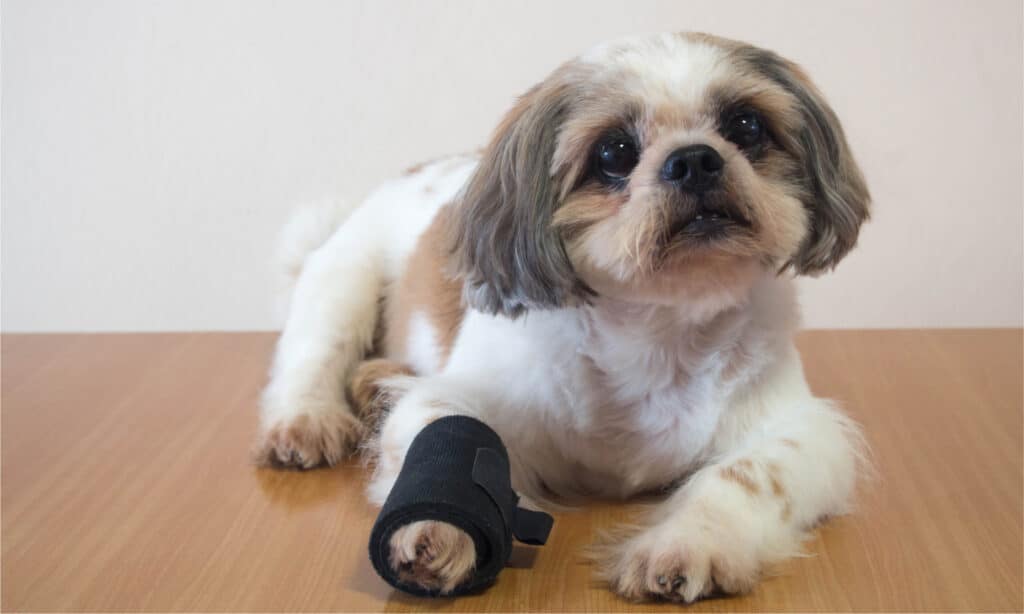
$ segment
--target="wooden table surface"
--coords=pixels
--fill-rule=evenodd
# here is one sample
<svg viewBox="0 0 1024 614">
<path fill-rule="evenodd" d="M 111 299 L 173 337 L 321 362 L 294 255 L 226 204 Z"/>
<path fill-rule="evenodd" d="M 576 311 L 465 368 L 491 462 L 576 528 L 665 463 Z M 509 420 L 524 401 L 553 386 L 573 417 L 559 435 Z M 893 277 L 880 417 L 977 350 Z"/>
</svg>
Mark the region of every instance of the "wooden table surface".
<svg viewBox="0 0 1024 614">
<path fill-rule="evenodd" d="M 273 342 L 270 334 L 107 334 L 101 335 L 4 335 L 2 339 L 2 606 L 3 611 L 280 611 L 674 610 L 680 605 L 627 604 L 596 583 L 577 553 L 596 533 L 636 512 L 628 506 L 606 506 L 558 515 L 550 543 L 519 567 L 506 569 L 495 586 L 484 594 L 461 599 L 421 600 L 396 593 L 375 576 L 366 556 L 366 542 L 375 514 L 362 495 L 366 474 L 357 464 L 299 473 L 256 469 L 246 459 L 255 430 L 256 404 Z M 799 341 L 813 390 L 840 401 L 866 427 L 879 476 L 863 488 L 858 513 L 826 524 L 806 546 L 811 556 L 783 564 L 749 596 L 701 602 L 690 611 L 1022 610 L 1022 332 L 1018 330 L 922 331 L 819 331 L 803 333 Z"/>
</svg>

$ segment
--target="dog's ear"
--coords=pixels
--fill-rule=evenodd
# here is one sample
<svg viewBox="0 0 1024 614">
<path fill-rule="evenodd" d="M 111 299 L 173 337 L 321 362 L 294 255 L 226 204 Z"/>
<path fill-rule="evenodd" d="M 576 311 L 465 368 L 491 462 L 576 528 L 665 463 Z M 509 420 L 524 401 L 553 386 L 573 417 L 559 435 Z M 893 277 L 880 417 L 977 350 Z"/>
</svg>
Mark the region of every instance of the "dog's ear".
<svg viewBox="0 0 1024 614">
<path fill-rule="evenodd" d="M 870 196 L 863 176 L 853 157 L 838 118 L 814 84 L 800 67 L 771 52 L 753 47 L 743 47 L 740 53 L 752 68 L 783 87 L 796 99 L 801 127 L 797 135 L 786 135 L 788 144 L 802 163 L 806 195 L 804 200 L 809 216 L 809 232 L 800 248 L 788 264 L 801 274 L 814 274 L 833 269 L 856 243 L 861 224 L 869 217 Z"/>
<path fill-rule="evenodd" d="M 499 313 L 515 317 L 530 309 L 552 308 L 580 303 L 592 292 L 575 274 L 560 235 L 552 227 L 552 218 L 561 194 L 553 162 L 559 127 L 565 118 L 573 99 L 571 84 L 557 74 L 527 92 L 501 122 L 478 167 L 457 199 L 448 228 L 455 272 L 462 279 L 464 296 L 470 305 L 486 313 Z"/>
</svg>

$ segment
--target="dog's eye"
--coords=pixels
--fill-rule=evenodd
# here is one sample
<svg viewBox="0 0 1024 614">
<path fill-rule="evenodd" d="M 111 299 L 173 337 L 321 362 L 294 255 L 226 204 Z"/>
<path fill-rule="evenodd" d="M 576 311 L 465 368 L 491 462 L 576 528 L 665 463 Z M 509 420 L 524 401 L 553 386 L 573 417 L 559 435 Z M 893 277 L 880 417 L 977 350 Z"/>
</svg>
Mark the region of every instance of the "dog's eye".
<svg viewBox="0 0 1024 614">
<path fill-rule="evenodd" d="M 623 135 L 614 135 L 602 139 L 597 145 L 595 151 L 595 165 L 599 175 L 604 181 L 618 183 L 628 176 L 638 162 L 638 151 L 632 140 Z"/>
<path fill-rule="evenodd" d="M 758 114 L 750 111 L 744 111 L 734 115 L 725 123 L 723 133 L 726 138 L 742 149 L 751 147 L 761 142 L 765 132 L 763 123 Z"/>
</svg>

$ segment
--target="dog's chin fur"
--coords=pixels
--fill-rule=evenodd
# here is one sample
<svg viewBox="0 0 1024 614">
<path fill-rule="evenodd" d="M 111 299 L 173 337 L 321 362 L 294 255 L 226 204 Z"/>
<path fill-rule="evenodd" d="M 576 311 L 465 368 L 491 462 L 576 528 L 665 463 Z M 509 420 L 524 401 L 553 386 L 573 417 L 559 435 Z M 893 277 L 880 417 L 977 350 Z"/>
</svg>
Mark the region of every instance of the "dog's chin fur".
<svg viewBox="0 0 1024 614">
<path fill-rule="evenodd" d="M 597 298 L 590 302 L 599 304 L 611 300 L 638 307 L 677 307 L 684 304 L 687 308 L 679 313 L 692 322 L 702 322 L 724 310 L 732 308 L 747 300 L 754 285 L 766 272 L 765 265 L 756 259 L 731 257 L 718 254 L 706 254 L 701 256 L 672 259 L 652 274 L 640 275 L 624 280 L 610 274 L 606 270 L 589 266 L 584 261 L 577 269 L 589 287 L 593 289 Z"/>
<path fill-rule="evenodd" d="M 279 464 L 334 463 L 362 436 L 374 466 L 369 498 L 379 505 L 389 493 L 412 439 L 428 422 L 448 414 L 474 415 L 498 431 L 510 450 L 515 488 L 538 502 L 664 491 L 667 498 L 641 526 L 597 550 L 597 568 L 613 589 L 628 599 L 695 600 L 716 591 L 748 591 L 767 565 L 798 552 L 806 531 L 820 519 L 846 510 L 863 448 L 856 426 L 829 403 L 812 397 L 790 338 L 799 320 L 790 274 L 816 274 L 833 268 L 852 247 L 868 211 L 868 192 L 835 115 L 801 69 L 769 51 L 707 35 L 681 34 L 626 40 L 602 46 L 562 66 L 518 101 L 481 154 L 443 159 L 415 168 L 379 189 L 303 259 L 289 249 L 297 276 L 263 404 L 261 454 Z M 427 522 L 410 525 L 393 547 L 392 559 L 427 589 L 451 590 L 472 571 L 472 542 L 453 527 Z M 716 183 L 698 193 L 661 179 L 667 157 L 691 144 L 711 147 L 723 163 Z M 609 133 L 632 135 L 637 163 L 618 181 L 595 173 L 595 147 Z M 767 129 L 757 142 L 740 145 L 725 126 L 736 109 L 756 113 Z M 378 357 L 359 366 L 370 351 Z"/>
</svg>

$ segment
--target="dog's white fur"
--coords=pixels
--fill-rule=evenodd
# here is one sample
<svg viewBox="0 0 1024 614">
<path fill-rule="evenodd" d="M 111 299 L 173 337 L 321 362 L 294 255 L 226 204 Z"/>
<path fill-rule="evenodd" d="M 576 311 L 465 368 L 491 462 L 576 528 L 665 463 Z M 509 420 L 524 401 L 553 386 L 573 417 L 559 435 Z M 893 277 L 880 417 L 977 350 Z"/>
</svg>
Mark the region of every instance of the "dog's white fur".
<svg viewBox="0 0 1024 614">
<path fill-rule="evenodd" d="M 798 553 L 807 530 L 822 518 L 847 511 L 861 446 L 857 427 L 829 402 L 812 396 L 791 338 L 799 321 L 792 279 L 751 261 L 711 284 L 682 284 L 654 297 L 602 292 L 585 304 L 533 310 L 518 318 L 467 310 L 447 359 L 432 321 L 422 313 L 411 314 L 406 345 L 398 358 L 412 367 L 417 376 L 390 381 L 399 392 L 374 444 L 378 459 L 368 495 L 375 504 L 383 503 L 397 476 L 407 447 L 422 427 L 439 416 L 455 413 L 478 417 L 498 432 L 511 452 L 515 489 L 539 502 L 553 495 L 623 497 L 660 489 L 673 489 L 643 526 L 600 551 L 598 565 L 614 590 L 631 599 L 654 597 L 694 601 L 717 588 L 732 593 L 751 589 L 764 565 Z M 439 160 L 380 188 L 303 261 L 263 402 L 263 442 L 282 463 L 307 467 L 336 462 L 366 430 L 347 405 L 343 383 L 371 347 L 380 317 L 379 299 L 390 300 L 415 244 L 443 205 L 454 201 L 479 164 L 476 155 Z M 647 83 L 677 83 L 676 95 L 696 97 L 718 65 L 711 48 L 676 64 L 655 63 L 643 46 L 631 46 L 625 59 Z M 434 586 L 450 588 L 472 570 L 472 541 L 449 542 L 450 559 Z M 408 542 L 393 544 L 399 561 L 411 562 L 417 554 Z M 601 64 L 612 51 L 602 47 L 583 58 Z M 305 218 L 322 228 L 316 215 Z"/>
</svg>

